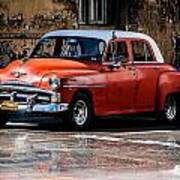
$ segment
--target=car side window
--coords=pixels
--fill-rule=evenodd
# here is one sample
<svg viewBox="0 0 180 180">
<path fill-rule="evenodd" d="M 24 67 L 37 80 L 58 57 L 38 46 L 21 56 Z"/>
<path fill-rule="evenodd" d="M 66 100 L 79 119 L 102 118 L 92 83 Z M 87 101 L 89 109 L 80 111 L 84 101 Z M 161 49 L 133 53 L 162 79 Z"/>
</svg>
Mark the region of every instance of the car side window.
<svg viewBox="0 0 180 180">
<path fill-rule="evenodd" d="M 132 44 L 133 58 L 134 62 L 150 62 L 154 61 L 154 59 L 149 48 L 149 47 L 146 42 L 142 41 L 133 41 Z"/>
<path fill-rule="evenodd" d="M 56 40 L 54 39 L 43 39 L 39 44 L 36 50 L 35 58 L 36 57 L 51 57 L 53 56 L 56 43 Z"/>
<path fill-rule="evenodd" d="M 114 41 L 110 43 L 108 47 L 108 60 L 110 61 L 117 58 L 121 58 L 125 59 L 128 58 L 128 50 L 126 42 L 114 42 Z"/>
</svg>

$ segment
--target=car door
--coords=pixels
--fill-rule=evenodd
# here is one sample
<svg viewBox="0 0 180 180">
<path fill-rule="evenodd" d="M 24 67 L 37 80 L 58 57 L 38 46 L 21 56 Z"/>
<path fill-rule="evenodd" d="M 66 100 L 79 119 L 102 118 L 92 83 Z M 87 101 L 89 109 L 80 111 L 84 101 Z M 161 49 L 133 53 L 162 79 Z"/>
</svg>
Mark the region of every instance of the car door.
<svg viewBox="0 0 180 180">
<path fill-rule="evenodd" d="M 139 112 L 146 111 L 153 111 L 155 108 L 155 102 L 157 90 L 157 85 L 158 81 L 160 64 L 158 64 L 154 55 L 151 47 L 149 43 L 144 40 L 138 40 L 140 39 L 136 40 L 133 40 L 131 43 L 133 59 L 134 63 L 134 67 L 136 71 L 137 75 L 135 90 L 135 107 L 136 111 L 141 111 Z"/>
<path fill-rule="evenodd" d="M 126 113 L 133 112 L 134 106 L 135 81 L 136 75 L 133 68 L 131 63 L 129 63 L 130 58 L 129 53 L 129 47 L 127 42 L 128 41 L 124 40 L 117 39 L 111 42 L 110 43 L 108 49 L 108 53 L 107 61 L 112 62 L 110 61 L 115 61 L 118 59 L 116 58 L 121 58 L 124 62 L 121 61 L 121 65 L 119 68 L 115 68 L 109 69 L 107 73 L 108 85 L 108 90 L 107 94 L 108 98 L 108 104 L 109 110 L 111 114 L 121 114 Z M 113 58 L 114 55 L 114 60 Z"/>
</svg>

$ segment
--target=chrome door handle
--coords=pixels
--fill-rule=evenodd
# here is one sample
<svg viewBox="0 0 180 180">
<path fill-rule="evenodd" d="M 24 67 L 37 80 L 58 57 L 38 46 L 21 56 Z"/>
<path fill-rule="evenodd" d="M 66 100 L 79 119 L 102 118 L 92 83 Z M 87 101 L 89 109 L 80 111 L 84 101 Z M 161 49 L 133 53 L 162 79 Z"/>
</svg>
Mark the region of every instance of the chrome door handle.
<svg viewBox="0 0 180 180">
<path fill-rule="evenodd" d="M 136 69 L 135 67 L 128 67 L 128 70 L 133 71 L 137 70 Z"/>
<path fill-rule="evenodd" d="M 160 68 L 158 67 L 153 67 L 154 70 L 158 70 Z"/>
</svg>

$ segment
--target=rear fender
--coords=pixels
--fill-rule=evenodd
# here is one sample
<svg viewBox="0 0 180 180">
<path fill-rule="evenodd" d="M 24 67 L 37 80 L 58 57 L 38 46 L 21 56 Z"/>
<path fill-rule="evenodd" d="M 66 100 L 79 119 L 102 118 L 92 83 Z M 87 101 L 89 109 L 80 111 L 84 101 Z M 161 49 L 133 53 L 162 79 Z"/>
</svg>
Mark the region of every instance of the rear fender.
<svg viewBox="0 0 180 180">
<path fill-rule="evenodd" d="M 158 111 L 162 111 L 163 110 L 166 98 L 170 95 L 180 94 L 180 73 L 176 72 L 167 72 L 169 73 L 165 73 L 161 75 L 159 81 L 158 94 L 157 105 Z"/>
</svg>

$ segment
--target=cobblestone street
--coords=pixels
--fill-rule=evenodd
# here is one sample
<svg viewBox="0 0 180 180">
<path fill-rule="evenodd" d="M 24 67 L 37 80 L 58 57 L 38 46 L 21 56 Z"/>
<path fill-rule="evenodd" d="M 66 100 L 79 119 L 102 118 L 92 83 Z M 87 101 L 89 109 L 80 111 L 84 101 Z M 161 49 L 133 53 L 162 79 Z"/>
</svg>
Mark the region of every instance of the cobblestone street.
<svg viewBox="0 0 180 180">
<path fill-rule="evenodd" d="M 96 128 L 90 132 L 68 132 L 50 127 L 41 128 L 33 124 L 26 124 L 22 123 L 18 124 L 8 123 L 5 129 L 0 129 L 0 180 L 23 179 L 98 179 L 126 179 L 130 180 L 157 179 L 167 180 L 171 179 L 175 180 L 180 178 L 180 131 L 173 126 L 165 125 L 158 125 L 154 122 L 148 121 L 123 121 L 111 123 L 107 122 L 102 124 L 102 122 L 98 123 Z"/>
</svg>

